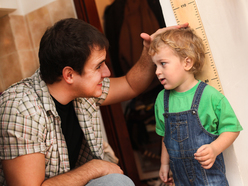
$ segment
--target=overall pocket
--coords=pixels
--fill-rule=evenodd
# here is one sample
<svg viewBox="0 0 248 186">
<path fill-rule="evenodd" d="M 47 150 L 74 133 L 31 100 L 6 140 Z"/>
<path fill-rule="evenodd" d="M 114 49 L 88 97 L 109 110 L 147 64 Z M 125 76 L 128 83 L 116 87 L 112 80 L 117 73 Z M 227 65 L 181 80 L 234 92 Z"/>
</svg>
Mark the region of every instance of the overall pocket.
<svg viewBox="0 0 248 186">
<path fill-rule="evenodd" d="M 188 127 L 187 119 L 186 121 L 182 121 L 170 122 L 171 132 L 171 138 L 176 141 L 179 142 L 181 142 L 189 138 L 189 134 Z"/>
</svg>

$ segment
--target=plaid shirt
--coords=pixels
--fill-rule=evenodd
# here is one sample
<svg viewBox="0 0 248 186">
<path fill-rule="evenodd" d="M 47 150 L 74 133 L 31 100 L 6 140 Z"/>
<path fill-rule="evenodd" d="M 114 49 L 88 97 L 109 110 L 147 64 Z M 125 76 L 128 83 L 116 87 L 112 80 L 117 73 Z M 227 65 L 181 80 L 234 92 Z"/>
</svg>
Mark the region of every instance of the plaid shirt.
<svg viewBox="0 0 248 186">
<path fill-rule="evenodd" d="M 3 160 L 12 159 L 19 156 L 38 152 L 44 154 L 46 164 L 45 177 L 46 179 L 53 176 L 64 173 L 70 170 L 67 146 L 61 128 L 61 120 L 56 110 L 55 103 L 51 97 L 45 82 L 41 78 L 39 68 L 32 77 L 24 79 L 8 88 L 0 97 L 0 159 Z M 76 114 L 85 137 L 83 141 L 78 160 L 76 165 L 78 166 L 83 164 L 93 158 L 102 158 L 103 154 L 102 138 L 99 115 L 99 106 L 105 99 L 108 93 L 109 87 L 109 79 L 105 78 L 103 82 L 102 93 L 101 97 L 97 98 L 78 98 L 74 100 L 74 106 Z M 5 181 L 3 173 L 2 165 L 0 162 L 0 185 L 4 185 Z"/>
</svg>

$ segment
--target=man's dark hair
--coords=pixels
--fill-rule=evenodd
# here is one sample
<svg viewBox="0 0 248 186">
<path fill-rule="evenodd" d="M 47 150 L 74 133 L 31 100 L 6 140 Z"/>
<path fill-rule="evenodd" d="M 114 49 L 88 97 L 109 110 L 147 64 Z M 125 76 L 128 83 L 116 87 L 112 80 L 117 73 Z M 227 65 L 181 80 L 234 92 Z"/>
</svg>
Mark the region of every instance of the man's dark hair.
<svg viewBox="0 0 248 186">
<path fill-rule="evenodd" d="M 73 68 L 77 73 L 82 74 L 85 63 L 89 57 L 91 53 L 91 49 L 98 46 L 100 50 L 105 49 L 107 50 L 109 45 L 108 41 L 104 35 L 97 29 L 91 25 L 87 23 L 82 20 L 73 18 L 69 18 L 58 21 L 55 25 L 48 29 L 46 31 L 41 39 L 39 51 L 40 70 L 42 79 L 48 84 L 51 84 L 57 81 L 59 81 L 62 75 L 62 71 L 64 67 L 69 66 Z"/>
</svg>

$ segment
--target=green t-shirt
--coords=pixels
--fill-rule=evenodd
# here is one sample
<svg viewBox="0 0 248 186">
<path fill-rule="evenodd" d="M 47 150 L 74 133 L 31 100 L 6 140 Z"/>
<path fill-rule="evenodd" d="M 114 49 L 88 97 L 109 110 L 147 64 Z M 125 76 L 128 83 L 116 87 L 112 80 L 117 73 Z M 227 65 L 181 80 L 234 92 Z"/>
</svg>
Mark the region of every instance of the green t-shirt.
<svg viewBox="0 0 248 186">
<path fill-rule="evenodd" d="M 209 85 L 207 85 L 204 90 L 199 104 L 198 111 L 200 121 L 204 128 L 209 132 L 215 135 L 219 135 L 224 132 L 237 132 L 242 130 L 242 127 L 239 122 L 230 104 L 224 95 L 222 94 L 213 87 Z M 181 112 L 183 111 L 190 110 L 194 95 L 197 88 L 200 82 L 200 80 L 197 85 L 185 92 L 177 92 L 173 90 L 170 91 L 169 102 L 169 113 Z M 165 127 L 164 120 L 164 89 L 158 94 L 155 104 L 156 132 L 159 136 L 164 136 Z"/>
</svg>

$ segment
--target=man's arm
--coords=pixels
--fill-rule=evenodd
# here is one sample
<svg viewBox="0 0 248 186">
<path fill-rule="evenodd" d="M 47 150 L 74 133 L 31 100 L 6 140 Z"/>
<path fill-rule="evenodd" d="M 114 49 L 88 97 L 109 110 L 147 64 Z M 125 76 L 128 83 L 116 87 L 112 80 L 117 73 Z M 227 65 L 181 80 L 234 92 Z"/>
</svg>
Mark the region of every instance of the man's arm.
<svg viewBox="0 0 248 186">
<path fill-rule="evenodd" d="M 108 95 L 106 99 L 103 103 L 102 105 L 107 105 L 132 99 L 133 98 L 137 96 L 141 93 L 146 90 L 151 83 L 155 75 L 155 67 L 148 53 L 150 43 L 155 36 L 160 33 L 169 29 L 177 29 L 182 27 L 186 27 L 188 26 L 187 22 L 186 24 L 174 26 L 163 28 L 158 30 L 153 34 L 151 36 L 143 32 L 140 36 L 144 39 L 143 44 L 144 45 L 142 53 L 138 61 L 130 70 L 125 76 L 117 78 L 110 78 L 110 87 Z"/>
<path fill-rule="evenodd" d="M 7 182 L 8 186 L 24 185 L 27 186 L 41 186 L 39 185 L 48 186 L 64 186 L 62 185 L 69 186 L 67 185 L 74 186 L 79 186 L 84 185 L 91 180 L 108 174 L 115 173 L 124 174 L 120 167 L 115 164 L 102 160 L 92 160 L 81 166 L 75 169 L 68 172 L 48 179 L 44 181 L 45 177 L 45 156 L 40 153 L 31 154 L 20 156 L 12 160 L 3 160 L 2 162 L 5 178 Z"/>
<path fill-rule="evenodd" d="M 39 153 L 35 153 L 33 154 L 21 156 L 11 160 L 1 160 L 2 162 L 3 169 L 5 178 L 8 186 L 21 185 L 27 185 L 25 186 L 31 185 L 29 186 L 34 185 L 34 186 L 39 185 L 44 181 L 45 175 L 45 159 L 43 154 Z"/>
<path fill-rule="evenodd" d="M 107 105 L 132 99 L 141 93 L 149 86 L 155 75 L 155 67 L 152 62 L 150 57 L 147 52 L 148 49 L 144 47 L 143 50 L 142 54 L 139 60 L 130 70 L 126 75 L 118 78 L 110 78 L 110 86 L 108 95 L 106 99 L 103 103 L 102 105 Z"/>
</svg>

